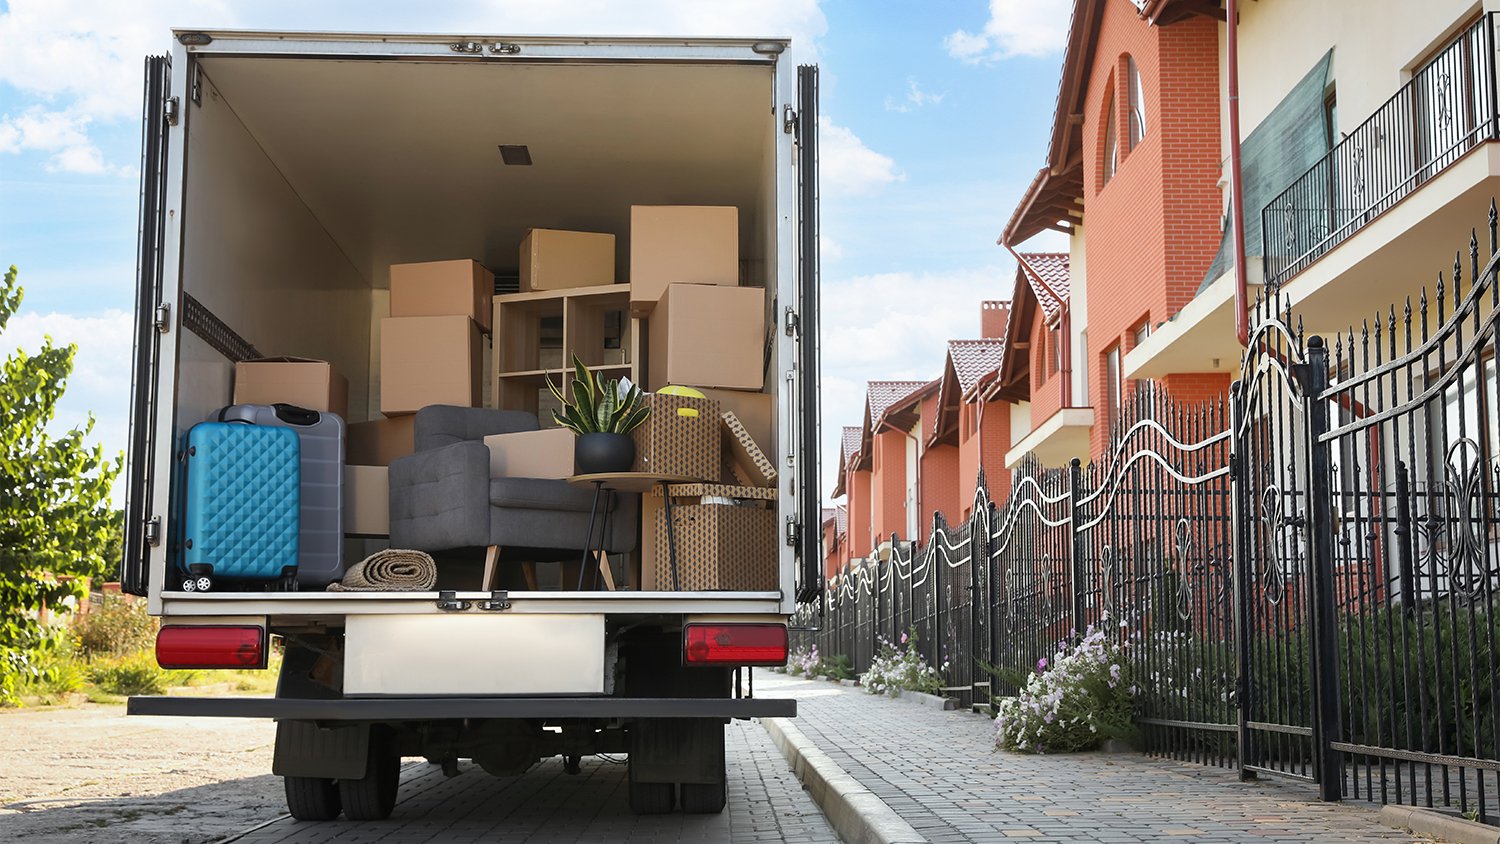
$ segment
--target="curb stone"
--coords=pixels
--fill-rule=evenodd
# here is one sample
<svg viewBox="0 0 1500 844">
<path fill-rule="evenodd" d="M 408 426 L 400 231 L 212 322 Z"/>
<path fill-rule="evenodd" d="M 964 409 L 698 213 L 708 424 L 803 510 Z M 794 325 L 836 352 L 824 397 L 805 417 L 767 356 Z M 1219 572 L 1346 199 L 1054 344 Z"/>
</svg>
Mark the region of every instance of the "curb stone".
<svg viewBox="0 0 1500 844">
<path fill-rule="evenodd" d="M 920 844 L 927 840 L 876 795 L 841 768 L 785 718 L 764 718 L 760 722 L 843 841 L 853 844 Z"/>
<path fill-rule="evenodd" d="M 949 711 L 958 709 L 958 700 L 909 690 L 901 690 L 893 699 L 900 700 L 905 700 L 940 710 Z"/>
<path fill-rule="evenodd" d="M 1428 809 L 1394 805 L 1385 805 L 1379 812 L 1379 822 L 1389 826 L 1454 844 L 1500 844 L 1500 828 L 1482 824 Z"/>
</svg>

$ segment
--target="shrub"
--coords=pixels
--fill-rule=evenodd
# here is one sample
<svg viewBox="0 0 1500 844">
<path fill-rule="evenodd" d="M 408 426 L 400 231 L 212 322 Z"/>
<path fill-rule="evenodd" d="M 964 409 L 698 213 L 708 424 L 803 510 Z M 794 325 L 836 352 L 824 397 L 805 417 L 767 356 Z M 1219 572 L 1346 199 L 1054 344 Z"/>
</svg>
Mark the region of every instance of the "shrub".
<svg viewBox="0 0 1500 844">
<path fill-rule="evenodd" d="M 789 655 L 786 668 L 789 674 L 813 677 L 821 661 L 816 643 L 805 649 L 794 651 Z"/>
<path fill-rule="evenodd" d="M 928 665 L 916 646 L 917 641 L 915 631 L 902 635 L 899 645 L 882 638 L 880 653 L 872 659 L 870 667 L 861 677 L 861 683 L 868 694 L 886 694 L 895 698 L 903 691 L 913 691 L 931 694 L 940 693 L 943 684 L 940 672 L 948 667 L 946 661 L 939 669 Z"/>
<path fill-rule="evenodd" d="M 996 746 L 1008 750 L 1041 753 L 1072 752 L 1097 748 L 1106 739 L 1133 739 L 1133 701 L 1123 678 L 1124 659 L 1118 647 L 1107 640 L 1104 631 L 1091 626 L 1080 640 L 1060 643 L 1052 659 L 1042 658 L 1017 697 L 1000 700 L 996 717 Z"/>
<path fill-rule="evenodd" d="M 855 675 L 851 659 L 847 655 L 839 654 L 822 660 L 817 672 L 834 680 L 847 680 L 854 679 Z"/>
<path fill-rule="evenodd" d="M 148 613 L 145 602 L 128 600 L 123 596 L 106 593 L 102 605 L 80 616 L 73 626 L 79 647 L 87 656 L 121 656 L 152 649 L 158 625 Z"/>
<path fill-rule="evenodd" d="M 166 690 L 168 674 L 156 665 L 153 655 L 147 654 L 138 654 L 124 659 L 97 662 L 90 670 L 91 679 L 102 690 L 110 694 L 126 696 L 160 694 Z"/>
</svg>

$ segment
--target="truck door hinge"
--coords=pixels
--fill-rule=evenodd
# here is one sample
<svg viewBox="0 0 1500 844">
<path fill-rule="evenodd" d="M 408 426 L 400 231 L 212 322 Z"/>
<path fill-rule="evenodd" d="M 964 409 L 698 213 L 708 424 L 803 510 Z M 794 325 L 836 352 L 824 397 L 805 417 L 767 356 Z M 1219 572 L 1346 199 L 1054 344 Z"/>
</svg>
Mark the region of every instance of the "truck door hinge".
<svg viewBox="0 0 1500 844">
<path fill-rule="evenodd" d="M 171 330 L 171 307 L 169 303 L 159 303 L 155 310 L 154 324 L 159 333 L 166 334 Z"/>
<path fill-rule="evenodd" d="M 201 65 L 195 62 L 192 65 L 192 78 L 190 92 L 190 99 L 193 104 L 201 106 L 202 102 L 202 78 Z"/>
<path fill-rule="evenodd" d="M 506 42 L 499 42 L 494 44 L 490 45 L 489 49 L 491 53 L 499 55 L 516 55 L 522 52 L 521 44 Z"/>
<path fill-rule="evenodd" d="M 508 590 L 493 590 L 489 599 L 478 601 L 476 605 L 480 610 L 489 611 L 501 611 L 510 609 L 512 605 L 508 598 Z"/>
<path fill-rule="evenodd" d="M 800 331 L 800 318 L 796 311 L 790 307 L 786 307 L 784 313 L 784 329 L 787 336 L 795 337 L 799 335 Z"/>
<path fill-rule="evenodd" d="M 179 121 L 180 99 L 174 95 L 164 100 L 163 111 L 163 115 L 166 123 L 171 126 L 176 126 Z"/>
<path fill-rule="evenodd" d="M 457 599 L 455 590 L 445 590 L 440 592 L 436 605 L 438 609 L 449 612 L 462 611 L 469 609 L 472 604 L 467 600 Z"/>
<path fill-rule="evenodd" d="M 799 547 L 801 543 L 801 525 L 799 521 L 792 517 L 788 517 L 785 526 L 785 541 L 788 546 L 793 547 Z"/>
<path fill-rule="evenodd" d="M 153 516 L 144 523 L 144 537 L 146 542 L 153 547 L 159 546 L 161 541 L 161 528 L 162 524 L 161 517 L 157 516 Z"/>
<path fill-rule="evenodd" d="M 795 109 L 789 104 L 784 104 L 783 109 L 783 131 L 787 134 L 795 134 L 799 123 L 799 118 Z"/>
</svg>

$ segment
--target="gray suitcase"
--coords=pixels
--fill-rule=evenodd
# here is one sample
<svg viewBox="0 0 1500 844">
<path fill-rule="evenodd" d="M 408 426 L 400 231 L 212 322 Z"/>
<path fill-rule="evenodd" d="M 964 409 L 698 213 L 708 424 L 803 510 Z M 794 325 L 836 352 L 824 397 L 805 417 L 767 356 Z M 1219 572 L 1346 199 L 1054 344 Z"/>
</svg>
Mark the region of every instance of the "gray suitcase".
<svg viewBox="0 0 1500 844">
<path fill-rule="evenodd" d="M 343 468 L 345 460 L 345 422 L 336 414 L 309 410 L 287 404 L 261 405 L 243 404 L 224 408 L 218 415 L 219 421 L 250 423 L 256 425 L 292 428 L 298 435 L 300 446 L 300 519 L 296 581 L 299 587 L 320 589 L 342 578 L 344 571 L 343 540 Z"/>
</svg>

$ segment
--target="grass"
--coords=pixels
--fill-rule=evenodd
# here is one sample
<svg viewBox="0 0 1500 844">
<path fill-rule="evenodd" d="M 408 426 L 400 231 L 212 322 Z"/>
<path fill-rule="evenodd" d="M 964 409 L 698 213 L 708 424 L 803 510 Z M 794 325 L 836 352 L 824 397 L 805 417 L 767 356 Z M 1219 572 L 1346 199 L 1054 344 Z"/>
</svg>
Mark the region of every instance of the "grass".
<svg viewBox="0 0 1500 844">
<path fill-rule="evenodd" d="M 128 655 L 90 658 L 75 652 L 50 655 L 38 667 L 38 675 L 20 684 L 18 697 L 21 706 L 59 706 L 79 703 L 120 704 L 128 696 L 169 694 L 176 690 L 190 690 L 194 694 L 272 695 L 275 691 L 281 656 L 273 652 L 267 668 L 262 670 L 222 669 L 161 669 L 150 650 Z"/>
</svg>

